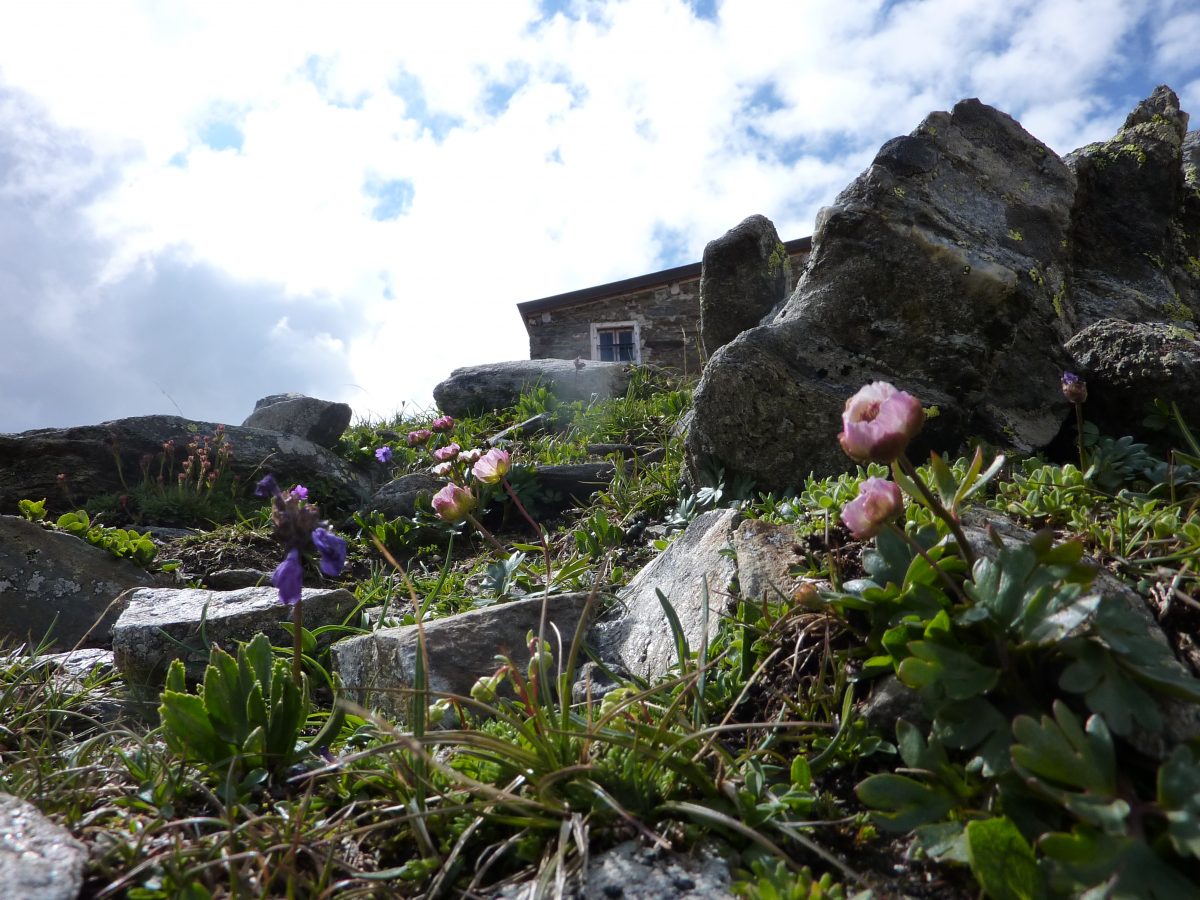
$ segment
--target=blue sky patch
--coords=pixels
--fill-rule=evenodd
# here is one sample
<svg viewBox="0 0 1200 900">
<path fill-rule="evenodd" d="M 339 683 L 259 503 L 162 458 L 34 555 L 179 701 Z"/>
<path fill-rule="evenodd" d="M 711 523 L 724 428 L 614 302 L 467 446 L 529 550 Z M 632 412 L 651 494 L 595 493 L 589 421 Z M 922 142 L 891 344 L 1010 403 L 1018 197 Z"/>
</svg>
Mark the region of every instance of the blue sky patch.
<svg viewBox="0 0 1200 900">
<path fill-rule="evenodd" d="M 243 133 L 236 125 L 229 121 L 223 120 L 214 120 L 201 127 L 199 137 L 202 143 L 214 150 L 219 151 L 230 149 L 240 151 L 243 145 Z"/>
<path fill-rule="evenodd" d="M 401 179 L 391 180 L 370 180 L 364 187 L 364 192 L 376 201 L 372 211 L 372 218 L 377 221 L 387 221 L 396 219 L 408 212 L 412 205 L 415 193 L 414 184 L 409 180 Z"/>
<path fill-rule="evenodd" d="M 435 140 L 440 142 L 456 127 L 462 125 L 462 118 L 430 108 L 420 79 L 402 67 L 389 82 L 391 92 L 405 101 L 406 107 L 406 117 L 416 121 L 431 133 Z"/>
<path fill-rule="evenodd" d="M 691 250 L 687 234 L 684 230 L 671 227 L 661 222 L 656 224 L 652 233 L 652 241 L 659 247 L 652 270 L 672 268 L 698 261 Z"/>
<path fill-rule="evenodd" d="M 688 4 L 696 18 L 707 21 L 716 23 L 719 15 L 718 0 L 689 0 Z"/>
</svg>

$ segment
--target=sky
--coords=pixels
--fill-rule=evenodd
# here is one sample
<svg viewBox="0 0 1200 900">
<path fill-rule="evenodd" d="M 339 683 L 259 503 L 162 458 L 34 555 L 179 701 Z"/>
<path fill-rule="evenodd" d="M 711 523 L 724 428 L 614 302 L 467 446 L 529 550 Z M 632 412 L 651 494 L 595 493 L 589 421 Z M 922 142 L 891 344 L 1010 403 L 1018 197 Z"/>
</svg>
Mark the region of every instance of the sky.
<svg viewBox="0 0 1200 900">
<path fill-rule="evenodd" d="M 927 114 L 973 96 L 1008 113 L 1060 154 L 1113 135 L 1133 106 L 1165 82 L 1200 122 L 1200 0 L 837 0 L 499 0 L 385 3 L 39 2 L 0 1 L 0 432 L 79 425 L 153 413 L 240 425 L 263 395 L 292 391 L 351 404 L 358 422 L 431 406 L 431 388 L 459 366 L 528 357 L 528 339 L 514 304 L 700 260 L 705 244 L 753 213 L 767 215 L 785 241 L 810 234 L 816 213 L 867 166 L 886 139 L 911 132 Z"/>
</svg>

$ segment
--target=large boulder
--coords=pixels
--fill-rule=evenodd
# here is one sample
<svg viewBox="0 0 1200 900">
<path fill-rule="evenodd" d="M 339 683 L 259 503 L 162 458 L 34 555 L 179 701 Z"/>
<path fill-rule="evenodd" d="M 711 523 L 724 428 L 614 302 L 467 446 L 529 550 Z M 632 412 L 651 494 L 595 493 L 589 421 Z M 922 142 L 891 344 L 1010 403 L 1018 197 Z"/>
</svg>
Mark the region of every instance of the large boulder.
<svg viewBox="0 0 1200 900">
<path fill-rule="evenodd" d="M 51 531 L 16 516 L 0 516 L 0 643 L 26 642 L 35 647 L 48 633 L 53 647 L 111 647 L 111 629 L 121 611 L 120 597 L 127 589 L 154 584 L 154 577 L 128 560 L 117 558 L 71 534 Z"/>
<path fill-rule="evenodd" d="M 477 365 L 454 369 L 449 378 L 434 387 L 433 396 L 439 408 L 451 416 L 462 417 L 513 406 L 524 392 L 539 386 L 544 387 L 561 401 L 604 399 L 625 395 L 633 367 L 629 363 L 617 362 L 583 361 L 582 368 L 573 360 L 535 359 Z"/>
<path fill-rule="evenodd" d="M 588 638 L 600 658 L 607 664 L 649 681 L 662 676 L 678 661 L 674 634 L 658 595 L 662 593 L 672 605 L 689 646 L 694 650 L 715 637 L 720 620 L 730 603 L 730 584 L 736 574 L 736 563 L 727 552 L 741 514 L 731 508 L 705 512 L 690 523 L 687 530 L 618 592 L 619 604 L 590 628 Z"/>
<path fill-rule="evenodd" d="M 1182 220 L 1186 203 L 1200 213 L 1200 187 L 1185 180 L 1183 150 L 1188 118 L 1173 91 L 1162 85 L 1132 111 L 1117 134 L 1108 141 L 1091 144 L 1069 154 L 1065 161 L 1076 175 L 1078 186 L 1072 213 L 1072 270 L 1071 307 L 1080 327 L 1105 319 L 1191 322 L 1200 310 L 1200 264 L 1194 263 L 1199 235 L 1189 234 Z"/>
<path fill-rule="evenodd" d="M 121 419 L 94 425 L 28 431 L 17 434 L 0 434 L 0 511 L 15 511 L 18 500 L 48 498 L 48 507 L 66 509 L 98 495 L 125 491 L 127 484 L 141 478 L 142 458 L 157 460 L 166 441 L 173 441 L 176 470 L 188 455 L 188 442 L 215 437 L 220 428 L 225 442 L 233 447 L 228 467 L 240 480 L 242 492 L 249 494 L 257 480 L 269 471 L 283 484 L 303 483 L 313 490 L 313 498 L 324 507 L 331 502 L 354 508 L 368 496 L 365 478 L 332 452 L 298 436 L 261 429 L 195 421 L 173 416 L 153 415 Z M 72 496 L 67 500 L 58 477 L 64 474 Z"/>
<path fill-rule="evenodd" d="M 114 661 L 135 700 L 155 703 L 172 660 L 182 659 L 191 680 L 201 680 L 213 644 L 231 652 L 236 641 L 248 641 L 261 631 L 276 645 L 290 646 L 293 640 L 284 624 L 292 622 L 292 611 L 279 603 L 276 588 L 263 586 L 225 592 L 196 589 L 143 588 L 131 592 L 113 631 Z M 349 590 L 304 588 L 301 598 L 304 628 L 341 624 L 358 603 Z"/>
<path fill-rule="evenodd" d="M 379 710 L 398 719 L 407 719 L 416 671 L 416 657 L 423 634 L 427 663 L 427 686 L 434 696 L 448 695 L 469 696 L 472 685 L 481 677 L 493 674 L 498 669 L 497 654 L 506 655 L 523 670 L 530 657 L 526 636 L 539 630 L 545 601 L 547 628 L 546 637 L 559 652 L 558 635 L 562 638 L 562 653 L 566 653 L 589 598 L 585 592 L 551 596 L 548 601 L 538 596 L 477 609 L 423 624 L 379 629 L 367 635 L 342 640 L 332 647 L 333 662 L 347 696 L 365 707 Z"/>
<path fill-rule="evenodd" d="M 333 449 L 350 423 L 352 412 L 349 404 L 322 400 L 295 393 L 265 396 L 255 404 L 255 409 L 242 424 L 246 427 L 260 428 L 298 436 L 326 448 Z"/>
<path fill-rule="evenodd" d="M 1200 422 L 1200 344 L 1196 332 L 1173 324 L 1132 322 L 1104 318 L 1073 336 L 1066 346 L 1075 361 L 1076 370 L 1085 375 L 1089 386 L 1086 416 L 1108 434 L 1138 433 L 1132 426 L 1139 422 L 1151 401 L 1158 399 L 1177 403 L 1186 422 Z"/>
<path fill-rule="evenodd" d="M 766 490 L 797 488 L 811 471 L 822 477 L 850 467 L 835 438 L 845 400 L 866 382 L 889 380 L 940 409 L 923 434 L 924 446 L 955 447 L 964 436 L 976 435 L 1025 452 L 1045 445 L 1056 435 L 1067 410 L 1058 382 L 1067 359 L 1061 343 L 1070 335 L 1062 304 L 1069 264 L 1069 226 L 1076 179 L 1061 160 L 1012 118 L 976 100 L 964 100 L 950 112 L 931 113 L 912 134 L 888 141 L 870 166 L 818 218 L 811 257 L 798 286 L 774 321 L 743 333 L 712 356 L 697 389 L 687 444 L 691 469 L 724 467 L 727 475 L 747 474 Z"/>
<path fill-rule="evenodd" d="M 789 256 L 772 222 L 762 215 L 752 215 L 720 238 L 707 243 L 703 254 L 700 285 L 701 333 L 705 353 L 710 355 L 743 331 L 757 325 L 786 299 L 790 278 Z"/>
</svg>

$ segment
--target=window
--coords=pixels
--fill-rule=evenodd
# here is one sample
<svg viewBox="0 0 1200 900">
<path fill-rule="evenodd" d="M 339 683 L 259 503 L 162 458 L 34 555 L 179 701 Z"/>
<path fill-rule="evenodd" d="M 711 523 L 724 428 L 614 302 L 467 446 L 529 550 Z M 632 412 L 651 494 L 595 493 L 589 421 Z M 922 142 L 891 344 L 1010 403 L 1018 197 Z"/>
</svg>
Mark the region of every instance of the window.
<svg viewBox="0 0 1200 900">
<path fill-rule="evenodd" d="M 640 362 L 640 337 L 638 323 L 632 322 L 592 323 L 591 328 L 592 348 L 591 359 L 601 361 Z"/>
</svg>

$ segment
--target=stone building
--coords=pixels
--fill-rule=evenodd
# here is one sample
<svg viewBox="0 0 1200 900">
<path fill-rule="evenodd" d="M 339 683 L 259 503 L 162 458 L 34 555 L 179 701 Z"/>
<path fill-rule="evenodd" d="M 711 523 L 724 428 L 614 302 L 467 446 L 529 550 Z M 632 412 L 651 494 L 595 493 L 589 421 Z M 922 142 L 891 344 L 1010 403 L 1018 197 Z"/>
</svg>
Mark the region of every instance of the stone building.
<svg viewBox="0 0 1200 900">
<path fill-rule="evenodd" d="M 700 338 L 700 284 L 702 264 L 698 262 L 653 273 L 517 304 L 530 338 L 530 359 L 584 359 L 610 361 L 629 361 L 650 364 L 698 375 L 705 357 Z M 807 237 L 783 243 L 789 255 L 792 275 L 789 291 L 804 266 L 812 241 Z"/>
</svg>

